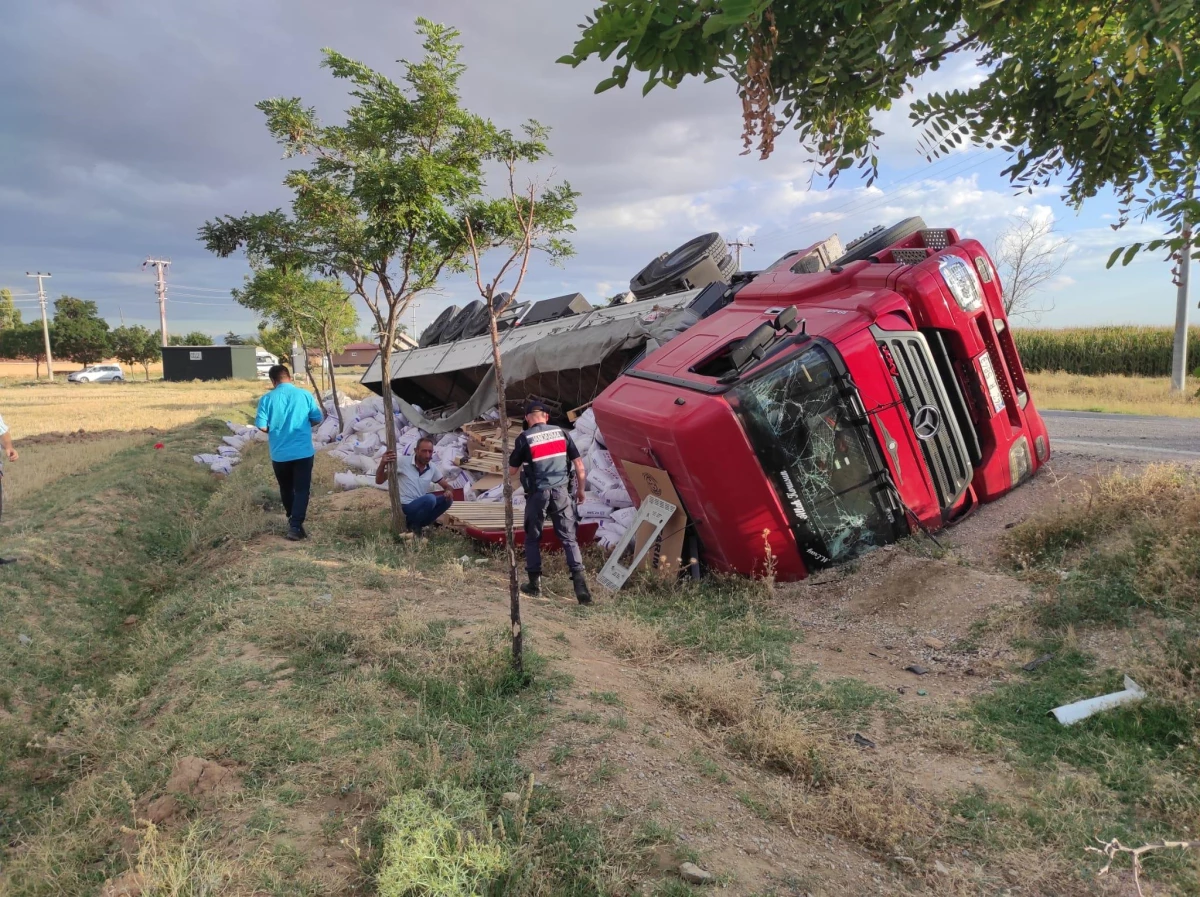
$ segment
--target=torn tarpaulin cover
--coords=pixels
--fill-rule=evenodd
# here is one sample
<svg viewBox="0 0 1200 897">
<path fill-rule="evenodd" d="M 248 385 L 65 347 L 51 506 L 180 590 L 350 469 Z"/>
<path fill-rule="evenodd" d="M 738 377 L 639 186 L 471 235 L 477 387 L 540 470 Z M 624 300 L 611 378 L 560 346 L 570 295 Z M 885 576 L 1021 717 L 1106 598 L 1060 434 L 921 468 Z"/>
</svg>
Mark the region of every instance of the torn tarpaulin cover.
<svg viewBox="0 0 1200 897">
<path fill-rule="evenodd" d="M 511 386 L 541 374 L 583 369 L 599 365 L 614 353 L 635 351 L 645 346 L 649 352 L 695 323 L 698 317 L 694 311 L 680 309 L 647 322 L 638 318 L 621 319 L 548 336 L 535 342 L 519 345 L 506 352 L 501 345 L 505 380 Z M 493 366 L 485 374 L 469 400 L 450 415 L 439 420 L 430 420 L 411 404 L 395 395 L 396 404 L 410 423 L 431 434 L 450 432 L 481 417 L 496 405 L 494 370 Z"/>
</svg>

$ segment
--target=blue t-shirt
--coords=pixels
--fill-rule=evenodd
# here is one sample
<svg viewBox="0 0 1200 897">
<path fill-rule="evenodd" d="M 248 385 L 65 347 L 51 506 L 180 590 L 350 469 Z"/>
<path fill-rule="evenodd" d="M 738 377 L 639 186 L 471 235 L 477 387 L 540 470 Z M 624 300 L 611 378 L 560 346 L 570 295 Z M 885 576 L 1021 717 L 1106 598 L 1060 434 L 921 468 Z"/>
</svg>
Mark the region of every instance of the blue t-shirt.
<svg viewBox="0 0 1200 897">
<path fill-rule="evenodd" d="M 324 416 L 311 393 L 287 381 L 276 386 L 259 400 L 255 422 L 258 428 L 268 430 L 271 461 L 281 462 L 313 457 L 312 426 L 321 422 Z"/>
</svg>

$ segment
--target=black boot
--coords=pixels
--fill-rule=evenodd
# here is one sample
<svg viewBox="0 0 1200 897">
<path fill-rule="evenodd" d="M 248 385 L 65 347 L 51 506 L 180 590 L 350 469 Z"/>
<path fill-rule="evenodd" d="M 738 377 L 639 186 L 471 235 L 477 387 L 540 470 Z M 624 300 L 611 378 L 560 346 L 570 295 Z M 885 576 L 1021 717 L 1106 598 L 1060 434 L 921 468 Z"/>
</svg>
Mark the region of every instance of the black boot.
<svg viewBox="0 0 1200 897">
<path fill-rule="evenodd" d="M 528 596 L 536 597 L 540 596 L 540 583 L 541 573 L 528 572 L 528 583 L 524 584 L 520 587 L 520 592 Z"/>
<path fill-rule="evenodd" d="M 591 605 L 592 599 L 587 584 L 585 574 L 583 570 L 571 571 L 571 577 L 573 582 L 575 595 L 580 605 Z"/>
</svg>

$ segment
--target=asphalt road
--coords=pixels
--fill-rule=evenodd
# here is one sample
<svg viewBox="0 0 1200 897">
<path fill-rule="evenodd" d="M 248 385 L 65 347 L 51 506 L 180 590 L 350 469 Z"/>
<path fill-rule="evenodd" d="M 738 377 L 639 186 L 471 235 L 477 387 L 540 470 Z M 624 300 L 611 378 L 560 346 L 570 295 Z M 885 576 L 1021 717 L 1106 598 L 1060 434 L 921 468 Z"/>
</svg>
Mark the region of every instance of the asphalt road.
<svg viewBox="0 0 1200 897">
<path fill-rule="evenodd" d="M 1050 410 L 1041 410 L 1049 431 L 1052 452 L 1118 460 L 1200 462 L 1200 418 L 1183 418 Z"/>
</svg>

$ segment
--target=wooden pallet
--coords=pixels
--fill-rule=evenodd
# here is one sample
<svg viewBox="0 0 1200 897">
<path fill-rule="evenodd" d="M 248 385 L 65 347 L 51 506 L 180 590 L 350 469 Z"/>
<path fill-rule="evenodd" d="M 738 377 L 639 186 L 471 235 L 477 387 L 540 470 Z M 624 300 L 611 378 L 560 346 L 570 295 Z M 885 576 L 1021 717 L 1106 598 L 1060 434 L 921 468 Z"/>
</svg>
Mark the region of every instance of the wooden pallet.
<svg viewBox="0 0 1200 897">
<path fill-rule="evenodd" d="M 468 459 L 460 465 L 465 469 L 483 473 L 502 474 L 508 458 L 503 453 L 501 424 L 497 420 L 467 424 L 462 428 L 468 437 Z M 519 421 L 509 421 L 509 442 L 510 448 L 521 430 Z"/>
<path fill-rule="evenodd" d="M 505 507 L 503 503 L 485 502 L 457 502 L 443 517 L 444 523 L 453 528 L 462 528 L 471 527 L 484 530 L 503 530 L 505 523 Z M 514 523 L 520 529 L 522 518 L 522 508 L 514 508 Z"/>
</svg>

